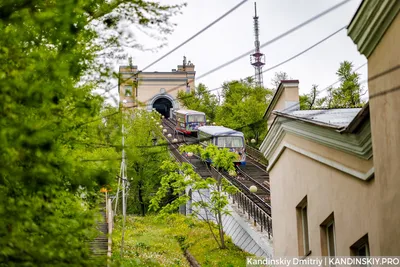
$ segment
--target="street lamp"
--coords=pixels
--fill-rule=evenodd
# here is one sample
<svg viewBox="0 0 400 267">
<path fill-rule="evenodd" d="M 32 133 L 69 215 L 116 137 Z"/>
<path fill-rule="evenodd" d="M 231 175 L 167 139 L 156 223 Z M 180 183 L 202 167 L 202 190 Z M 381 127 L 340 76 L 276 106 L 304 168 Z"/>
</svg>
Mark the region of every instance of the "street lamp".
<svg viewBox="0 0 400 267">
<path fill-rule="evenodd" d="M 249 188 L 251 193 L 256 193 L 257 191 L 257 187 L 255 185 L 251 185 L 253 186 L 249 186 L 251 187 Z M 254 221 L 253 223 L 255 227 L 257 222 L 256 220 L 256 217 L 253 217 Z M 249 215 L 249 220 L 250 218 L 250 213 Z"/>
<path fill-rule="evenodd" d="M 253 144 L 257 142 L 256 141 L 253 137 L 253 139 L 251 139 L 251 143 Z"/>
<path fill-rule="evenodd" d="M 177 143 L 178 141 L 175 137 L 172 141 L 173 143 Z"/>
<path fill-rule="evenodd" d="M 167 129 L 163 129 L 163 132 L 166 133 L 167 133 Z"/>
<path fill-rule="evenodd" d="M 256 193 L 257 191 L 257 187 L 255 185 L 251 185 L 253 186 L 249 186 L 251 187 L 249 188 L 251 193 Z"/>
<path fill-rule="evenodd" d="M 194 156 L 193 155 L 193 152 L 187 152 L 187 156 L 190 157 Z"/>
</svg>

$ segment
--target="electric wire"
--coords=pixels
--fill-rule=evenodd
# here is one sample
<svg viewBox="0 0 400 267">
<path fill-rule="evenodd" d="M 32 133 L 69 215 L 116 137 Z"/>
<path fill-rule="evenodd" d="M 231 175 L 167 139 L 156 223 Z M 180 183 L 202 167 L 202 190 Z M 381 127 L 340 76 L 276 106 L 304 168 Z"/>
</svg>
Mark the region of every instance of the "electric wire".
<svg viewBox="0 0 400 267">
<path fill-rule="evenodd" d="M 337 30 L 333 33 L 324 38 L 312 45 L 298 53 L 283 61 L 263 71 L 262 73 L 265 73 L 270 71 L 284 64 L 293 60 L 307 52 L 326 41 L 340 32 L 348 26 L 343 26 L 343 27 Z M 223 86 L 220 86 L 220 87 L 208 90 L 206 91 L 210 92 L 218 90 L 223 88 Z M 193 97 L 193 95 L 189 95 L 176 99 L 183 99 Z M 253 75 L 252 76 L 248 76 L 245 78 L 254 77 L 254 75 Z"/>
<path fill-rule="evenodd" d="M 141 70 L 131 75 L 130 77 L 126 78 L 123 82 L 138 76 L 138 75 L 157 63 L 183 46 L 207 30 L 227 16 L 241 6 L 246 2 L 249 0 L 244 0 L 239 3 L 229 10 L 212 22 L 202 29 L 186 40 L 165 54 L 153 62 L 151 63 Z"/>
<path fill-rule="evenodd" d="M 292 28 L 285 32 L 266 42 L 259 47 L 262 48 L 275 42 L 285 37 L 295 31 L 326 15 L 345 4 L 353 0 L 345 0 L 327 9 L 305 21 Z M 233 63 L 248 55 L 253 52 L 253 49 L 243 54 L 240 55 L 233 59 L 232 59 L 225 63 L 205 73 L 196 78 L 198 80 L 207 76 Z M 189 83 L 194 81 L 194 78 L 189 82 L 183 83 L 183 84 L 173 88 L 166 91 L 168 93 L 173 91 Z M 132 78 L 138 74 L 134 74 L 128 78 L 123 80 L 122 83 L 123 83 Z"/>
</svg>

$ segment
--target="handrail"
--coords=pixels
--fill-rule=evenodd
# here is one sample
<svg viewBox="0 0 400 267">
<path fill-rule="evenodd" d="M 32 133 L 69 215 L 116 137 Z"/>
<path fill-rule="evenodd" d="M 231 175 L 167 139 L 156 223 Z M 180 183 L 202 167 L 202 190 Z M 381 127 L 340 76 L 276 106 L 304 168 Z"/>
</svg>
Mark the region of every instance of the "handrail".
<svg viewBox="0 0 400 267">
<path fill-rule="evenodd" d="M 211 168 L 210 170 L 212 175 L 214 171 L 215 172 L 223 177 L 229 181 L 237 187 L 238 187 L 245 191 L 250 195 L 255 198 L 260 202 L 258 203 L 257 203 L 253 201 L 255 204 L 263 210 L 264 210 L 265 212 L 264 208 L 268 210 L 268 211 L 266 211 L 269 215 L 271 212 L 271 206 L 263 200 L 258 196 L 250 191 L 247 187 L 235 179 L 229 178 L 228 178 L 222 174 L 212 166 L 210 166 Z M 263 206 L 266 205 L 263 208 L 260 204 L 262 203 Z M 268 212 L 269 211 L 269 213 Z"/>
<path fill-rule="evenodd" d="M 242 206 L 244 212 L 248 213 L 249 217 L 252 217 L 254 221 L 254 225 L 259 224 L 262 231 L 266 229 L 268 234 L 268 238 L 271 238 L 272 234 L 272 217 L 266 212 L 256 203 L 243 193 L 239 191 L 232 196 L 233 202 L 237 201 L 239 208 Z M 211 165 L 211 173 L 214 174 L 216 173 L 228 181 L 230 184 L 235 186 L 233 182 L 213 167 Z M 260 199 L 258 196 L 253 194 L 256 197 Z M 266 204 L 269 206 L 268 204 L 264 202 Z M 216 178 L 218 177 L 213 177 Z"/>
<path fill-rule="evenodd" d="M 268 161 L 265 157 L 259 150 L 252 147 L 248 145 L 246 145 L 246 153 L 256 160 L 260 163 L 266 166 L 268 166 Z"/>
</svg>

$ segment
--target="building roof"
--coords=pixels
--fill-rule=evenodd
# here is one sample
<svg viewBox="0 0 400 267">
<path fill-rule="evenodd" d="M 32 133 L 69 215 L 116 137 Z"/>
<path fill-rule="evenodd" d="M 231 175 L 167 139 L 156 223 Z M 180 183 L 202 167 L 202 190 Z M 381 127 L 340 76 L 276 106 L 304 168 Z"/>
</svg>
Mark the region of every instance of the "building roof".
<svg viewBox="0 0 400 267">
<path fill-rule="evenodd" d="M 180 110 L 175 110 L 174 112 L 182 114 L 198 114 L 205 115 L 205 113 L 200 111 L 190 110 L 178 109 Z"/>
<path fill-rule="evenodd" d="M 325 127 L 333 128 L 338 129 L 342 129 L 347 128 L 354 119 L 355 119 L 362 109 L 363 108 L 345 108 L 341 109 L 332 109 L 310 110 L 301 110 L 282 112 L 284 111 L 273 111 L 274 115 L 286 117 L 291 119 L 300 120 L 318 125 Z"/>
<path fill-rule="evenodd" d="M 243 133 L 232 129 L 221 126 L 202 126 L 198 128 L 198 131 L 200 131 L 204 132 L 208 134 L 215 135 L 224 135 L 239 136 L 243 136 Z"/>
</svg>

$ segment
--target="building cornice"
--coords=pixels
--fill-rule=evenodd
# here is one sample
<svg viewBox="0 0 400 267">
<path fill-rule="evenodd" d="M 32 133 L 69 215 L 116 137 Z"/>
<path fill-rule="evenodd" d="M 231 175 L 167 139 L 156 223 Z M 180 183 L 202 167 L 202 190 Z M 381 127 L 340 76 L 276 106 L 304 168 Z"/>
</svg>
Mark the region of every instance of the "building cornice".
<svg viewBox="0 0 400 267">
<path fill-rule="evenodd" d="M 275 120 L 265 139 L 261 145 L 260 150 L 268 160 L 270 160 L 282 141 L 287 132 L 289 133 L 328 147 L 356 156 L 363 159 L 368 160 L 372 157 L 372 145 L 370 124 L 369 120 L 365 122 L 357 134 L 341 133 L 332 129 L 324 128 L 300 121 L 290 120 L 278 116 Z"/>
<path fill-rule="evenodd" d="M 370 56 L 388 28 L 400 10 L 400 0 L 364 0 L 357 11 L 347 29 L 348 31 L 348 35 L 357 46 L 359 52 L 368 58 Z"/>
<path fill-rule="evenodd" d="M 340 163 L 326 158 L 319 155 L 298 147 L 292 144 L 286 142 L 281 143 L 276 152 L 278 152 L 270 159 L 269 164 L 267 171 L 271 171 L 271 170 L 277 161 L 283 153 L 285 149 L 289 149 L 305 156 L 323 164 L 329 166 L 342 172 L 347 174 L 365 181 L 369 180 L 374 177 L 374 166 L 366 172 L 361 172 L 352 168 L 350 168 Z"/>
</svg>

